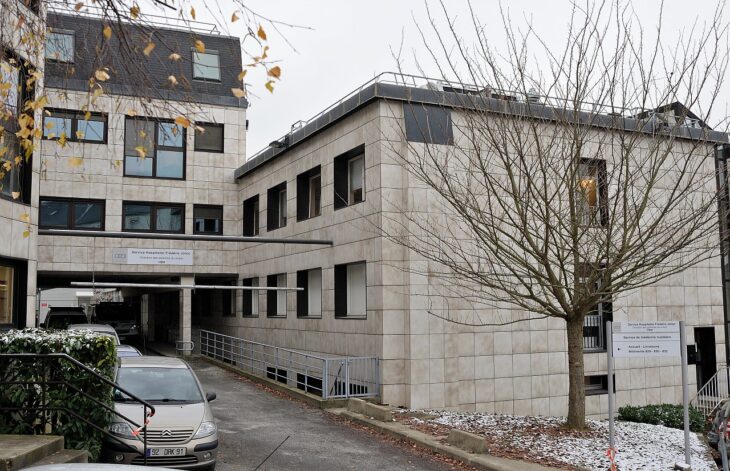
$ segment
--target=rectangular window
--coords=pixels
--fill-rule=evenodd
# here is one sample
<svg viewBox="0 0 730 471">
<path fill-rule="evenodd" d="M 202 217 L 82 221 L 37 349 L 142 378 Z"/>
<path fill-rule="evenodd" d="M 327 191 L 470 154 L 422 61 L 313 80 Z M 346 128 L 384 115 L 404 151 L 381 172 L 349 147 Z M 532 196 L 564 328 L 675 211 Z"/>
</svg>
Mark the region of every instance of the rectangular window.
<svg viewBox="0 0 730 471">
<path fill-rule="evenodd" d="M 56 229 L 99 230 L 104 230 L 105 202 L 100 200 L 63 199 L 57 198 L 41 198 L 39 204 L 39 227 L 43 228 Z"/>
<path fill-rule="evenodd" d="M 286 298 L 287 300 L 286 291 L 284 290 L 269 290 L 267 293 L 267 317 L 285 317 L 287 313 Z M 287 274 L 267 275 L 267 286 L 272 287 L 285 288 L 287 281 Z"/>
<path fill-rule="evenodd" d="M 242 290 L 243 297 L 242 308 L 242 315 L 245 317 L 257 317 L 259 313 L 259 290 Z M 248 278 L 242 280 L 242 286 L 253 287 L 259 287 L 259 278 Z"/>
<path fill-rule="evenodd" d="M 449 145 L 453 145 L 453 130 L 451 118 L 451 110 L 440 106 L 403 103 L 406 137 L 407 141 L 434 144 Z"/>
<path fill-rule="evenodd" d="M 599 159 L 581 159 L 578 169 L 578 176 L 579 182 L 578 186 L 576 210 L 581 225 L 590 226 L 606 226 L 608 223 L 608 197 L 606 161 Z"/>
<path fill-rule="evenodd" d="M 335 317 L 365 317 L 367 309 L 366 297 L 367 299 L 366 262 L 358 262 L 349 264 L 335 265 Z"/>
<path fill-rule="evenodd" d="M 0 75 L 2 82 L 7 88 L 0 90 L 0 105 L 2 105 L 0 111 L 8 112 L 17 118 L 19 106 L 21 108 L 21 96 L 20 89 L 22 86 L 21 75 L 21 69 L 14 60 L 0 60 Z"/>
<path fill-rule="evenodd" d="M 142 232 L 184 233 L 184 217 L 185 209 L 184 205 L 157 203 L 123 202 L 123 206 L 122 210 L 123 216 L 123 231 Z"/>
<path fill-rule="evenodd" d="M 11 325 L 13 322 L 13 297 L 15 286 L 14 287 L 15 275 L 15 269 L 12 267 L 0 264 L 0 325 Z"/>
<path fill-rule="evenodd" d="M 243 236 L 255 236 L 259 234 L 259 196 L 256 195 L 244 201 L 243 206 Z"/>
<path fill-rule="evenodd" d="M 583 335 L 583 340 L 584 350 L 589 351 L 605 351 L 607 345 L 606 340 L 607 334 L 606 323 L 613 320 L 612 313 L 612 298 L 610 293 L 603 293 L 601 275 L 603 266 L 600 264 L 584 264 L 580 267 L 581 271 L 578 274 L 581 284 L 589 283 L 592 285 L 586 288 L 592 293 L 597 294 L 602 300 L 598 302 L 584 318 Z"/>
<path fill-rule="evenodd" d="M 201 80 L 219 81 L 221 80 L 220 71 L 220 63 L 218 51 L 208 50 L 202 53 L 193 49 L 193 78 Z"/>
<path fill-rule="evenodd" d="M 286 226 L 287 218 L 287 198 L 286 181 L 274 187 L 269 189 L 267 193 L 267 230 L 269 231 Z"/>
<path fill-rule="evenodd" d="M 124 176 L 134 176 L 173 179 L 185 179 L 185 128 L 173 122 L 152 120 L 141 118 L 128 118 L 125 123 L 125 151 Z"/>
<path fill-rule="evenodd" d="M 297 220 L 304 220 L 321 215 L 321 167 L 318 166 L 297 176 Z"/>
<path fill-rule="evenodd" d="M 194 148 L 196 151 L 215 152 L 220 153 L 224 152 L 224 124 L 213 124 L 195 123 L 195 141 Z"/>
<path fill-rule="evenodd" d="M 335 158 L 334 163 L 334 208 L 337 209 L 363 202 L 365 198 L 365 161 L 364 146 L 360 146 Z"/>
<path fill-rule="evenodd" d="M 597 375 L 590 375 L 584 376 L 584 383 L 585 395 L 591 395 L 608 394 L 608 374 L 599 374 Z M 616 386 L 615 375 L 614 374 L 613 388 L 615 394 Z"/>
<path fill-rule="evenodd" d="M 99 113 L 90 113 L 87 117 L 87 113 L 63 110 L 46 109 L 43 120 L 43 139 L 63 139 L 69 141 L 97 143 L 105 143 L 107 135 L 107 117 Z"/>
<path fill-rule="evenodd" d="M 0 73 L 2 82 L 5 86 L 0 91 L 0 197 L 30 204 L 31 200 L 32 169 L 32 147 L 21 148 L 20 141 L 15 134 L 20 131 L 19 117 L 29 112 L 23 110 L 28 102 L 34 99 L 35 93 L 33 83 L 29 83 L 30 72 L 23 61 L 18 58 L 7 55 L 0 62 Z"/>
<path fill-rule="evenodd" d="M 23 190 L 23 178 L 25 163 L 20 155 L 20 150 L 18 141 L 16 136 L 13 132 L 3 131 L 0 134 L 0 195 L 10 199 L 17 199 L 17 195 Z M 21 165 L 17 165 L 17 158 L 21 158 Z"/>
<path fill-rule="evenodd" d="M 74 31 L 70 30 L 54 29 L 49 29 L 47 33 L 45 48 L 45 57 L 47 60 L 70 63 L 74 63 L 74 38 L 75 40 Z"/>
<path fill-rule="evenodd" d="M 321 317 L 322 313 L 322 270 L 318 268 L 316 269 L 306 270 L 297 272 L 297 287 L 304 289 L 301 291 L 297 291 L 297 317 Z"/>
<path fill-rule="evenodd" d="M 223 232 L 222 226 L 223 222 L 223 206 L 198 205 L 194 205 L 193 212 L 193 216 L 194 220 L 193 227 L 195 234 L 222 234 Z"/>
</svg>

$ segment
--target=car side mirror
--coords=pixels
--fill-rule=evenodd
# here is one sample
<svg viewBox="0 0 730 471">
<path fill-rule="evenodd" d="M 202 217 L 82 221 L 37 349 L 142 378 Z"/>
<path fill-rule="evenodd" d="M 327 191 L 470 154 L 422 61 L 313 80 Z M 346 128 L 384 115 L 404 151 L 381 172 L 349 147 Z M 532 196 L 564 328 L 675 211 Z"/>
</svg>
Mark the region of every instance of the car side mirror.
<svg viewBox="0 0 730 471">
<path fill-rule="evenodd" d="M 217 396 L 215 392 L 208 392 L 206 395 L 206 399 L 209 403 L 210 402 L 216 399 Z"/>
</svg>

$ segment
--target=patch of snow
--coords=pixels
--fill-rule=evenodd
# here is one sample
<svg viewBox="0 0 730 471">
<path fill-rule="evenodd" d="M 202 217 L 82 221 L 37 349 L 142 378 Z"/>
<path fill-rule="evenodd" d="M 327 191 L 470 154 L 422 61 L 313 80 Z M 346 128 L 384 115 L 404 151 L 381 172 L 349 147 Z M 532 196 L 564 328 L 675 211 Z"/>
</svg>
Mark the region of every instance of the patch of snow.
<svg viewBox="0 0 730 471">
<path fill-rule="evenodd" d="M 555 460 L 567 465 L 596 470 L 608 469 L 610 462 L 606 455 L 608 447 L 608 421 L 587 420 L 588 431 L 573 432 L 563 429 L 564 418 L 550 417 L 528 417 L 496 414 L 428 410 L 419 412 L 436 417 L 428 422 L 483 435 L 491 442 L 515 450 L 523 450 L 525 455 L 532 455 L 532 461 Z M 675 463 L 684 463 L 684 435 L 682 430 L 656 425 L 616 421 L 616 461 L 620 471 L 638 470 L 648 471 L 673 469 Z M 707 445 L 697 437 L 695 433 L 690 433 L 692 469 L 696 471 L 708 471 L 717 469 Z"/>
</svg>

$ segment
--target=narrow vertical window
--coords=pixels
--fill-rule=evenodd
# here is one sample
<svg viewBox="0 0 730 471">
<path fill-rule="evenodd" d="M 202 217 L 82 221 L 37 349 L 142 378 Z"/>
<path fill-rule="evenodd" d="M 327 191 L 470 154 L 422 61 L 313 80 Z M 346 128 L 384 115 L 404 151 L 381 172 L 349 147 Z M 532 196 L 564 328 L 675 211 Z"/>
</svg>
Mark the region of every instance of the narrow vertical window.
<svg viewBox="0 0 730 471">
<path fill-rule="evenodd" d="M 349 182 L 349 199 L 348 204 L 351 205 L 364 201 L 364 189 L 363 185 L 364 179 L 364 155 L 357 156 L 349 161 L 349 170 L 348 174 Z"/>
<path fill-rule="evenodd" d="M 359 203 L 365 201 L 365 155 L 364 144 L 339 156 L 334 159 L 334 179 L 333 183 L 334 195 L 334 208 L 335 210 Z"/>
<path fill-rule="evenodd" d="M 577 216 L 581 225 L 590 226 L 606 226 L 608 222 L 607 179 L 606 170 L 606 164 L 605 160 L 595 159 L 581 159 L 578 168 L 578 186 L 576 210 Z"/>
<path fill-rule="evenodd" d="M 334 275 L 335 295 L 335 317 L 365 317 L 367 310 L 367 295 L 366 262 L 357 262 L 348 264 L 335 265 Z"/>
</svg>

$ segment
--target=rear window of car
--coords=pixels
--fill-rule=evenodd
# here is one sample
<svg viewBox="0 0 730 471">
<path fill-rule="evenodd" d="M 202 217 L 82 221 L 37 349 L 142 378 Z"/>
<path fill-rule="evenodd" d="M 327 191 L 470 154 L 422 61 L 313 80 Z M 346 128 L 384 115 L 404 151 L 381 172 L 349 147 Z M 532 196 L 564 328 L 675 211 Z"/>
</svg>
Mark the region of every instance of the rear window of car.
<svg viewBox="0 0 730 471">
<path fill-rule="evenodd" d="M 66 329 L 69 325 L 74 324 L 80 324 L 88 322 L 87 317 L 83 314 L 50 314 L 46 326 L 47 328 L 60 329 Z"/>
<path fill-rule="evenodd" d="M 172 402 L 195 403 L 203 402 L 203 396 L 192 372 L 186 368 L 140 367 L 121 367 L 118 373 L 117 382 L 121 387 L 142 399 L 153 402 Z M 122 402 L 129 399 L 126 395 L 116 390 L 115 401 Z"/>
</svg>

